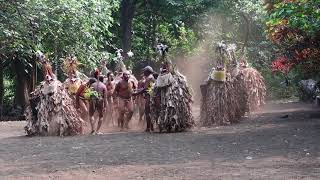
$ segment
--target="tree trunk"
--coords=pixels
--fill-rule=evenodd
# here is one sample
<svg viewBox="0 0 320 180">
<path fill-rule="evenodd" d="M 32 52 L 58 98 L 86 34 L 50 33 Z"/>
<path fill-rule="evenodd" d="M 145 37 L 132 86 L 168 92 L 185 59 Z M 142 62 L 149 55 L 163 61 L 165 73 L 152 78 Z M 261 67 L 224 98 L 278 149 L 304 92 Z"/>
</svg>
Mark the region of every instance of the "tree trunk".
<svg viewBox="0 0 320 180">
<path fill-rule="evenodd" d="M 156 15 L 153 15 L 152 20 L 152 26 L 151 30 L 152 28 L 151 43 L 151 47 L 153 50 L 156 46 L 158 42 L 157 41 L 156 33 L 157 25 L 157 19 Z M 157 54 L 154 54 L 153 60 L 154 59 L 156 59 Z"/>
<path fill-rule="evenodd" d="M 144 8 L 148 11 L 145 12 L 147 19 L 147 24 L 146 28 L 147 28 L 144 35 L 145 35 L 145 39 L 146 47 L 148 47 L 144 50 L 146 50 L 145 55 L 147 60 L 150 60 L 151 58 L 151 56 L 150 47 L 152 50 L 153 46 L 153 29 L 154 21 L 153 8 L 152 3 L 151 3 L 148 1 L 147 0 Z"/>
<path fill-rule="evenodd" d="M 32 69 L 31 76 L 30 87 L 29 87 L 31 92 L 35 90 L 37 81 L 37 66 L 36 61 L 33 61 L 32 64 L 33 68 Z"/>
<path fill-rule="evenodd" d="M 0 54 L 0 118 L 2 118 L 3 112 L 3 107 L 4 91 L 4 83 L 3 72 L 3 68 L 4 60 L 2 56 Z"/>
<path fill-rule="evenodd" d="M 134 16 L 135 10 L 135 0 L 122 0 L 121 5 L 121 10 L 120 25 L 122 37 L 122 43 L 123 55 L 124 59 L 127 59 L 128 57 L 127 52 L 131 50 L 132 34 L 132 24 Z"/>
<path fill-rule="evenodd" d="M 248 17 L 243 13 L 241 13 L 241 15 L 243 18 L 245 22 L 245 27 L 246 27 L 244 40 L 243 45 L 241 49 L 241 54 L 244 55 L 244 51 L 247 46 L 249 38 L 250 30 L 250 22 Z"/>
<path fill-rule="evenodd" d="M 14 65 L 16 77 L 16 85 L 14 101 L 14 106 L 17 107 L 21 107 L 23 111 L 25 107 L 28 103 L 29 95 L 29 88 L 28 79 L 29 81 L 26 71 L 25 73 L 25 68 L 23 64 L 20 63 L 18 59 L 14 59 Z"/>
</svg>

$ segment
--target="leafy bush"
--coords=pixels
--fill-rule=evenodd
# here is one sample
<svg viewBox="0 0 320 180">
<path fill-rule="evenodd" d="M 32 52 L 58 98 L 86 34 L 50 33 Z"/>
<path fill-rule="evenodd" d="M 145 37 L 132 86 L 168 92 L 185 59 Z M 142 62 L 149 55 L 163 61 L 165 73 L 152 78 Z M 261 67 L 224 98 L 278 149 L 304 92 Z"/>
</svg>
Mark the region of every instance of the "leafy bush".
<svg viewBox="0 0 320 180">
<path fill-rule="evenodd" d="M 13 80 L 11 79 L 5 78 L 4 81 L 4 90 L 5 88 L 4 95 L 3 104 L 6 109 L 3 109 L 6 111 L 4 111 L 5 113 L 12 107 L 14 99 L 14 90 L 15 84 Z"/>
</svg>

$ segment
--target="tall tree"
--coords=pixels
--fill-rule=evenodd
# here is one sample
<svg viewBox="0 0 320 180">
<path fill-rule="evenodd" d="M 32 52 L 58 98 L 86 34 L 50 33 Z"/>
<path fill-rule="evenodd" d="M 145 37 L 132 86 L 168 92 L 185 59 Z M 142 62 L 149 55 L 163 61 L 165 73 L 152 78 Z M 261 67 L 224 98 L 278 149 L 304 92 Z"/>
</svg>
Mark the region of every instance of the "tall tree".
<svg viewBox="0 0 320 180">
<path fill-rule="evenodd" d="M 74 54 L 83 62 L 90 67 L 95 66 L 100 59 L 107 54 L 106 50 L 110 43 L 108 40 L 112 35 L 109 30 L 113 25 L 114 21 L 111 16 L 113 11 L 117 10 L 119 6 L 118 1 L 106 0 L 107 1 L 87 0 L 72 0 L 50 1 L 37 0 L 29 1 L 5 1 L 1 0 L 0 5 L 2 9 L 0 21 L 0 41 L 1 47 L 0 52 L 14 67 L 10 73 L 16 77 L 15 105 L 23 107 L 27 101 L 28 95 L 32 85 L 29 87 L 30 82 L 34 82 L 35 74 L 34 70 L 36 67 L 34 55 L 37 50 L 45 52 L 53 63 L 55 68 L 61 72 L 60 68 L 61 62 L 59 59 L 70 53 Z"/>
<path fill-rule="evenodd" d="M 124 58 L 127 58 L 127 52 L 131 50 L 132 38 L 133 31 L 132 28 L 133 19 L 135 14 L 135 6 L 137 1 L 135 0 L 122 0 L 121 3 L 121 9 L 120 7 L 121 12 L 120 21 L 120 25 L 122 34 L 122 46 Z"/>
<path fill-rule="evenodd" d="M 2 54 L 0 54 L 0 118 L 2 117 L 3 113 L 3 108 L 4 92 L 4 65 L 3 67 L 4 63 L 4 58 Z"/>
</svg>

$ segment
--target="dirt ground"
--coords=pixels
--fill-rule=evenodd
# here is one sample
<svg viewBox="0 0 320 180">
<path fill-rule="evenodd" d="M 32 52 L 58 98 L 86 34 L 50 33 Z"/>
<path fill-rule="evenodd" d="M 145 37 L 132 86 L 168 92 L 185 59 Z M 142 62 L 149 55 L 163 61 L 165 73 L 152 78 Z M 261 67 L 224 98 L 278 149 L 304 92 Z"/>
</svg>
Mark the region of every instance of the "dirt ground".
<svg viewBox="0 0 320 180">
<path fill-rule="evenodd" d="M 252 114 L 240 123 L 229 126 L 210 128 L 196 128 L 189 132 L 172 134 L 149 134 L 141 132 L 137 127 L 129 132 L 120 132 L 116 129 L 105 129 L 105 135 L 85 135 L 73 137 L 25 137 L 23 130 L 24 122 L 0 122 L 0 179 L 114 179 L 118 180 L 125 179 L 156 179 L 165 180 L 172 179 L 176 180 L 189 179 L 246 179 L 320 179 L 320 110 L 310 105 L 295 103 L 289 103 L 283 104 L 269 103 L 259 112 Z M 197 108 L 194 115 L 198 117 L 198 112 Z"/>
</svg>

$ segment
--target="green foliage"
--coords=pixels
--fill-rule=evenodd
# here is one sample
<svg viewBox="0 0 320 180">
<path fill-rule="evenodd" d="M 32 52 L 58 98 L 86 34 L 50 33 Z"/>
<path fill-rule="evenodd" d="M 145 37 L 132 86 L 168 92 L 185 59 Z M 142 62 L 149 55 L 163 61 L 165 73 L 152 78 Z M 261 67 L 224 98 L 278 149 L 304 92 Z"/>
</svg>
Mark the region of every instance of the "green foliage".
<svg viewBox="0 0 320 180">
<path fill-rule="evenodd" d="M 261 71 L 265 77 L 269 88 L 273 92 L 278 92 L 273 97 L 286 96 L 293 93 L 289 90 L 282 91 L 279 84 L 284 78 L 280 76 L 273 77 L 271 73 L 271 63 L 278 49 L 271 42 L 266 40 L 266 21 L 273 26 L 282 22 L 281 17 L 293 17 L 287 22 L 292 27 L 296 27 L 310 34 L 316 33 L 319 28 L 319 10 L 312 6 L 319 1 L 301 1 L 301 7 L 296 7 L 292 4 L 277 4 L 276 8 L 284 10 L 274 12 L 268 19 L 259 0 L 243 0 L 239 1 L 225 0 L 154 0 L 147 1 L 135 0 L 135 15 L 133 21 L 132 51 L 136 54 L 125 63 L 137 71 L 147 64 L 153 65 L 156 69 L 158 57 L 155 50 L 157 43 L 161 42 L 170 46 L 169 53 L 170 57 L 186 57 L 201 53 L 212 57 L 214 53 L 214 43 L 223 40 L 237 44 L 239 50 L 239 57 L 246 57 L 250 63 Z M 61 65 L 64 56 L 71 53 L 76 55 L 81 62 L 86 65 L 86 73 L 95 68 L 102 57 L 107 57 L 112 62 L 115 46 L 120 48 L 121 34 L 119 26 L 119 20 L 120 0 L 62 0 L 56 1 L 44 0 L 11 1 L 0 0 L 0 53 L 4 55 L 6 61 L 18 60 L 23 70 L 30 75 L 35 58 L 34 53 L 38 50 L 48 54 L 55 67 Z M 13 96 L 14 81 L 6 81 L 10 91 L 6 90 L 6 97 Z M 5 73 L 14 78 L 15 72 L 12 66 L 8 66 Z M 305 16 L 306 12 L 313 16 Z"/>
<path fill-rule="evenodd" d="M 292 82 L 288 85 L 286 85 L 284 80 L 285 78 L 283 74 L 273 74 L 271 70 L 269 69 L 265 69 L 261 71 L 265 79 L 267 90 L 267 98 L 270 99 L 290 99 L 298 96 L 297 85 L 297 83 L 292 83 Z M 292 73 L 288 75 L 292 77 Z"/>
<path fill-rule="evenodd" d="M 197 20 L 199 15 L 203 13 L 208 9 L 216 5 L 216 2 L 205 0 L 188 0 L 184 1 L 178 0 L 152 0 L 152 1 L 137 3 L 137 15 L 134 20 L 133 27 L 134 31 L 133 42 L 133 49 L 136 53 L 135 60 L 147 59 L 150 60 L 156 60 L 155 48 L 157 43 L 161 42 L 170 46 L 170 54 L 174 56 L 182 54 L 187 54 L 191 53 L 198 38 L 194 28 L 192 27 Z"/>
<path fill-rule="evenodd" d="M 296 28 L 304 32 L 304 33 L 311 34 L 315 35 L 319 30 L 320 26 L 320 10 L 318 6 L 320 2 L 319 0 L 302 0 L 298 1 L 288 2 L 283 1 L 279 2 L 274 5 L 275 8 L 273 12 L 270 16 L 270 18 L 268 22 L 267 23 L 272 26 L 275 26 L 280 25 L 284 23 L 283 20 L 288 20 L 284 22 L 289 24 L 287 25 L 292 28 Z"/>
<path fill-rule="evenodd" d="M 6 63 L 5 74 L 8 74 L 15 79 L 15 86 L 11 89 L 6 89 L 5 92 L 14 91 L 19 99 L 24 99 L 14 102 L 24 104 L 26 101 L 23 96 L 18 95 L 26 92 L 24 88 L 28 88 L 24 85 L 21 89 L 20 85 L 26 82 L 32 82 L 31 74 L 38 67 L 35 67 L 35 52 L 39 50 L 46 53 L 58 73 L 58 78 L 62 77 L 61 67 L 63 58 L 70 53 L 75 54 L 82 63 L 87 66 L 86 72 L 96 66 L 98 61 L 103 57 L 107 56 L 112 43 L 110 40 L 114 36 L 110 30 L 116 23 L 112 17 L 113 12 L 118 10 L 119 6 L 119 1 L 109 0 L 99 1 L 101 0 L 61 0 L 57 1 L 45 0 L 12 1 L 0 0 L 0 52 L 2 60 Z M 42 71 L 38 70 L 40 75 Z"/>
<path fill-rule="evenodd" d="M 270 14 L 266 23 L 268 27 L 268 31 L 270 39 L 288 50 L 295 46 L 303 45 L 304 38 L 311 39 L 317 38 L 319 36 L 320 20 L 320 10 L 318 6 L 320 2 L 319 0 L 302 0 L 298 1 L 280 1 L 274 5 L 274 8 L 271 14 Z"/>
<path fill-rule="evenodd" d="M 269 39 L 275 44 L 277 45 L 277 56 L 273 64 L 274 71 L 281 71 L 281 69 L 286 69 L 290 70 L 291 77 L 292 81 L 297 82 L 303 79 L 307 79 L 311 78 L 315 80 L 319 80 L 320 61 L 320 46 L 319 42 L 320 36 L 320 10 L 319 8 L 320 0 L 279 0 L 275 2 L 266 22 L 268 35 Z"/>
<path fill-rule="evenodd" d="M 13 92 L 14 88 L 14 85 L 15 87 L 14 81 L 11 79 L 5 78 L 4 83 L 4 87 L 6 90 L 4 94 L 3 103 L 5 107 L 11 107 L 11 105 L 13 104 L 14 90 Z"/>
<path fill-rule="evenodd" d="M 107 52 L 107 45 L 110 44 L 109 39 L 113 36 L 109 30 L 113 25 L 114 21 L 111 15 L 113 11 L 117 10 L 119 5 L 118 1 L 76 0 L 47 1 L 41 0 L 29 0 L 31 1 L 13 2 L 1 1 L 0 5 L 5 8 L 1 15 L 2 17 L 0 33 L 1 43 L 5 45 L 1 52 L 9 57 L 14 55 L 18 58 L 26 62 L 30 62 L 34 57 L 35 51 L 40 50 L 48 54 L 53 61 L 57 61 L 62 57 L 69 53 L 76 54 L 82 62 L 91 66 Z"/>
</svg>

